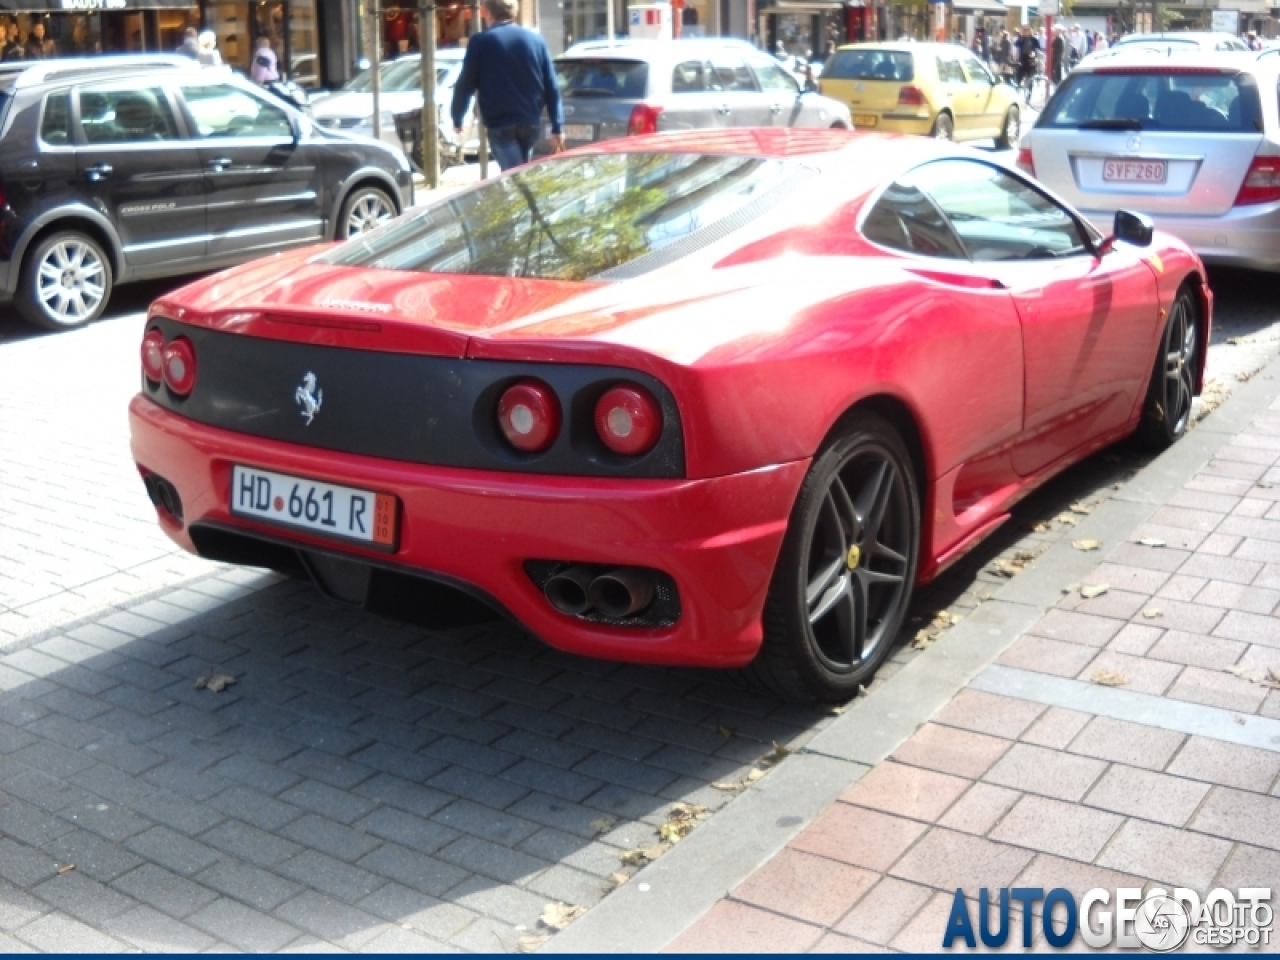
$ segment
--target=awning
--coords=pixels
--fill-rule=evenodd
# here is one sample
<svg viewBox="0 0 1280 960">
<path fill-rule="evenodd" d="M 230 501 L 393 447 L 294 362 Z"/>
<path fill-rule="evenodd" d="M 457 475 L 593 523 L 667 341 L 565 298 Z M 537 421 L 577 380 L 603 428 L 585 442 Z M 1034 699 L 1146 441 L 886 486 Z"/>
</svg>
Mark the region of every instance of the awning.
<svg viewBox="0 0 1280 960">
<path fill-rule="evenodd" d="M 0 0 L 0 13 L 91 13 L 136 10 L 159 9 L 189 9 L 197 6 L 197 0 Z"/>
<path fill-rule="evenodd" d="M 820 13 L 843 9 L 847 4 L 841 0 L 772 0 L 772 2 L 762 3 L 758 10 L 759 14 L 789 14 Z"/>
<path fill-rule="evenodd" d="M 957 12 L 965 11 L 1003 15 L 1007 13 L 1009 7 L 998 0 L 954 0 L 953 9 Z"/>
</svg>

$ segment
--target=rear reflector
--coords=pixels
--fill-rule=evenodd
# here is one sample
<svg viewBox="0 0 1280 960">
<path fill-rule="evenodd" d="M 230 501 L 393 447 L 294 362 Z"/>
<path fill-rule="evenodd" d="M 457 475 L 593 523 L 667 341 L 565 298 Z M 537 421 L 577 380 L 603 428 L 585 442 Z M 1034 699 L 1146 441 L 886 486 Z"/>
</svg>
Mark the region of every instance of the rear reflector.
<svg viewBox="0 0 1280 960">
<path fill-rule="evenodd" d="M 1019 149 L 1016 160 L 1016 166 L 1021 170 L 1031 176 L 1035 177 L 1035 169 L 1031 149 L 1023 147 Z"/>
<path fill-rule="evenodd" d="M 1280 157 L 1268 156 L 1255 156 L 1245 177 L 1234 204 L 1236 206 L 1274 202 L 1280 200 Z"/>
<path fill-rule="evenodd" d="M 923 106 L 926 102 L 923 91 L 918 87 L 911 85 L 907 85 L 900 88 L 898 98 L 898 104 L 904 106 Z"/>
<path fill-rule="evenodd" d="M 652 134 L 658 132 L 658 119 L 663 110 L 662 105 L 638 104 L 633 109 L 628 120 L 628 135 L 635 135 Z"/>
</svg>

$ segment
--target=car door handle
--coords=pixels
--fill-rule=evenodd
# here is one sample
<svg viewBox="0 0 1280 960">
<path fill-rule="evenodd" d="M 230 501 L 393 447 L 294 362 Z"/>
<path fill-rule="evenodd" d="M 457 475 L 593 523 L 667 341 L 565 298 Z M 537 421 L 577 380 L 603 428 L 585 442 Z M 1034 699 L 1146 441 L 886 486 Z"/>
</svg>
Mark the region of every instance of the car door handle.
<svg viewBox="0 0 1280 960">
<path fill-rule="evenodd" d="M 726 104 L 721 104 L 717 109 L 717 113 L 721 115 L 728 115 L 731 111 L 731 107 Z"/>
<path fill-rule="evenodd" d="M 779 114 L 783 108 L 781 104 L 775 103 L 770 106 L 771 113 L 775 114 Z"/>
<path fill-rule="evenodd" d="M 232 159 L 228 157 L 220 156 L 209 161 L 209 167 L 214 172 L 222 172 L 228 167 L 232 165 Z"/>
<path fill-rule="evenodd" d="M 85 172 L 86 178 L 92 182 L 99 182 L 110 176 L 113 171 L 113 167 L 110 163 L 100 162 L 86 168 Z"/>
</svg>

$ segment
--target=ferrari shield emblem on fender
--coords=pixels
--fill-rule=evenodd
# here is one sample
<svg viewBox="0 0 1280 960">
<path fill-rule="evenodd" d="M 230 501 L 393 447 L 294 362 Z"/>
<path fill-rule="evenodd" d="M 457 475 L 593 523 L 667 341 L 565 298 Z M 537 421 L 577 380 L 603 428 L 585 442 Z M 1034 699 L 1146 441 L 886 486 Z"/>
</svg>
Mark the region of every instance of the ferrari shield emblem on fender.
<svg viewBox="0 0 1280 960">
<path fill-rule="evenodd" d="M 306 418 L 306 425 L 309 426 L 321 407 L 323 394 L 322 390 L 317 389 L 317 379 L 314 373 L 306 372 L 301 385 L 295 389 L 295 401 L 301 408 L 300 415 Z"/>
</svg>

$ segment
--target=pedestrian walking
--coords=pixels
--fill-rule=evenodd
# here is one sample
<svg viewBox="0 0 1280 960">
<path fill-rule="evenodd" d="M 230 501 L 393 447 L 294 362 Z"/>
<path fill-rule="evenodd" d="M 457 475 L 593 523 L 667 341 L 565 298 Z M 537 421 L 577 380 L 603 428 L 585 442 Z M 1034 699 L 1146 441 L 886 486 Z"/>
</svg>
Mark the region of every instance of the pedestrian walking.
<svg viewBox="0 0 1280 960">
<path fill-rule="evenodd" d="M 490 23 L 488 29 L 472 37 L 467 47 L 461 72 L 455 84 L 451 112 L 456 135 L 462 137 L 463 119 L 474 94 L 480 115 L 489 132 L 489 140 L 493 155 L 503 171 L 527 162 L 538 139 L 544 107 L 550 121 L 552 152 L 563 150 L 563 113 L 560 95 L 548 48 L 538 33 L 513 23 L 519 6 L 516 0 L 484 0 L 483 6 Z"/>
<path fill-rule="evenodd" d="M 214 32 L 206 30 L 199 34 L 197 42 L 198 51 L 197 56 L 198 61 L 203 65 L 217 66 L 222 64 L 222 59 L 217 47 L 217 39 Z"/>
<path fill-rule="evenodd" d="M 198 31 L 193 27 L 187 27 L 184 31 L 182 43 L 176 48 L 175 52 L 181 55 L 186 56 L 192 59 L 198 59 Z"/>
<path fill-rule="evenodd" d="M 1029 26 L 1023 26 L 1017 45 L 1017 60 L 1016 79 L 1017 85 L 1025 91 L 1029 91 L 1036 72 L 1036 56 L 1042 48 L 1038 40 L 1032 33 Z"/>
<path fill-rule="evenodd" d="M 25 58 L 35 60 L 51 59 L 56 58 L 57 52 L 55 42 L 46 36 L 45 25 L 42 20 L 36 20 L 32 26 L 25 47 Z"/>
<path fill-rule="evenodd" d="M 1055 27 L 1050 56 L 1051 62 L 1051 81 L 1054 87 L 1060 84 L 1066 73 L 1068 65 L 1067 61 L 1070 49 L 1065 32 L 1061 27 Z"/>
<path fill-rule="evenodd" d="M 1068 39 L 1070 47 L 1068 54 L 1070 68 L 1074 68 L 1087 53 L 1087 40 L 1085 35 L 1078 24 L 1073 24 Z"/>
<path fill-rule="evenodd" d="M 5 38 L 2 49 L 0 49 L 0 56 L 6 61 L 20 61 L 26 58 L 25 47 L 19 38 L 19 26 L 16 21 L 10 21 L 5 28 Z"/>
<path fill-rule="evenodd" d="M 266 86 L 280 79 L 277 57 L 268 37 L 263 36 L 258 38 L 250 73 L 251 79 L 259 85 Z"/>
<path fill-rule="evenodd" d="M 1001 28 L 993 52 L 993 61 L 998 75 L 1007 80 L 1012 80 L 1014 69 L 1014 54 L 1012 40 L 1007 30 Z"/>
</svg>

